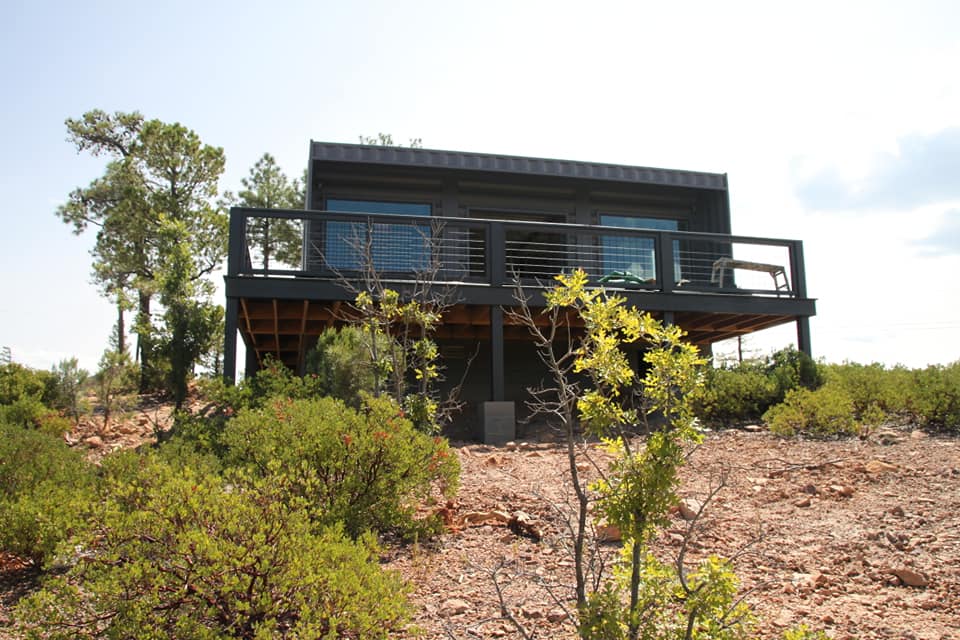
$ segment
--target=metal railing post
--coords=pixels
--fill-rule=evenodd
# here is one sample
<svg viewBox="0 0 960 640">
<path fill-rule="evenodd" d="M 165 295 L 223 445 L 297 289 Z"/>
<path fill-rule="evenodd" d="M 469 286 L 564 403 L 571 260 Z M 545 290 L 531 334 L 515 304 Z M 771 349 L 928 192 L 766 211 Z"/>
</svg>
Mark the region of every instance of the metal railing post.
<svg viewBox="0 0 960 640">
<path fill-rule="evenodd" d="M 500 222 L 490 222 L 488 228 L 487 239 L 488 245 L 486 253 L 486 267 L 491 286 L 497 286 L 503 285 L 506 281 L 505 231 L 503 224 Z"/>
<path fill-rule="evenodd" d="M 671 235 L 667 232 L 658 232 L 655 238 L 656 275 L 658 288 L 665 293 L 672 291 L 675 285 L 674 280 L 674 266 L 673 243 Z"/>
<path fill-rule="evenodd" d="M 797 240 L 790 243 L 789 247 L 792 285 L 792 290 L 795 297 L 803 299 L 807 297 L 805 278 L 805 271 L 802 241 Z"/>
<path fill-rule="evenodd" d="M 237 208 L 231 208 L 229 220 L 228 255 L 227 276 L 236 276 L 241 272 L 244 258 L 246 245 L 246 229 L 247 211 Z"/>
</svg>

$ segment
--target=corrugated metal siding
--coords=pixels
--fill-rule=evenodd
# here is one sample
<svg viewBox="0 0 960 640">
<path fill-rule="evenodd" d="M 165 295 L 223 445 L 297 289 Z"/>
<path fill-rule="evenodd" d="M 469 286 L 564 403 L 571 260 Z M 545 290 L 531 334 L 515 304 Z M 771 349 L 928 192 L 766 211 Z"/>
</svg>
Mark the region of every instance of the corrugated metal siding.
<svg viewBox="0 0 960 640">
<path fill-rule="evenodd" d="M 566 178 L 663 185 L 727 191 L 727 176 L 722 174 L 549 159 L 434 150 L 318 142 L 311 142 L 311 160 L 425 167 L 445 169 L 546 176 Z"/>
</svg>

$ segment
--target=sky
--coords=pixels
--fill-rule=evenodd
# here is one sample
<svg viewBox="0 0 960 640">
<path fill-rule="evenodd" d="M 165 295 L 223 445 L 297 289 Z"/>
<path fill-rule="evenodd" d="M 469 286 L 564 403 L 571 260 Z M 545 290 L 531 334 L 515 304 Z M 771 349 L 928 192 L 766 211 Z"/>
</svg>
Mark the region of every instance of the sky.
<svg viewBox="0 0 960 640">
<path fill-rule="evenodd" d="M 116 319 L 113 307 L 90 282 L 92 234 L 76 236 L 54 214 L 69 192 L 102 175 L 105 160 L 78 153 L 66 139 L 64 120 L 92 109 L 142 112 L 146 117 L 184 124 L 227 155 L 220 189 L 236 189 L 258 157 L 270 151 L 290 176 L 301 175 L 311 141 L 357 142 L 359 136 L 390 132 L 398 142 L 421 137 L 424 147 L 728 173 L 734 234 L 803 240 L 809 295 L 817 299 L 817 316 L 810 321 L 814 356 L 830 362 L 848 361 L 917 367 L 960 360 L 960 31 L 960 4 L 954 1 L 870 2 L 719 2 L 409 1 L 141 2 L 6 0 L 0 8 L 0 191 L 5 205 L 0 210 L 0 346 L 10 346 L 14 361 L 43 369 L 72 355 L 94 370 Z M 757 355 L 796 342 L 795 328 L 789 325 L 751 335 L 744 346 Z"/>
</svg>

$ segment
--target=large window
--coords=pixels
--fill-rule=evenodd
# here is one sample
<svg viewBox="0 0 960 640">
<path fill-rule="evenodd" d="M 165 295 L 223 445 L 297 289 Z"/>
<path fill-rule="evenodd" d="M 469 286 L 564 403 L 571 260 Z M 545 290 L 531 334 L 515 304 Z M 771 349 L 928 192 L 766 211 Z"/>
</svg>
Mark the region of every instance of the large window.
<svg viewBox="0 0 960 640">
<path fill-rule="evenodd" d="M 603 267 L 606 273 L 617 271 L 626 271 L 643 280 L 656 280 L 656 270 L 655 242 L 653 238 L 626 236 L 603 235 L 602 239 L 603 257 Z M 600 222 L 601 226 L 609 226 L 656 230 L 675 231 L 679 230 L 678 220 L 609 214 L 600 214 Z M 681 272 L 679 260 L 679 241 L 673 242 L 674 263 L 674 277 L 676 282 L 681 281 Z"/>
<path fill-rule="evenodd" d="M 430 229 L 428 225 L 406 223 L 398 224 L 354 222 L 331 221 L 326 224 L 325 257 L 327 264 L 334 269 L 351 270 L 359 268 L 368 233 L 372 234 L 369 245 L 374 267 L 380 272 L 410 272 L 424 269 L 428 266 Z M 327 199 L 326 206 L 327 211 L 341 213 L 361 213 L 381 215 L 408 215 L 431 216 L 431 205 L 426 203 L 393 202 L 337 199 Z"/>
</svg>

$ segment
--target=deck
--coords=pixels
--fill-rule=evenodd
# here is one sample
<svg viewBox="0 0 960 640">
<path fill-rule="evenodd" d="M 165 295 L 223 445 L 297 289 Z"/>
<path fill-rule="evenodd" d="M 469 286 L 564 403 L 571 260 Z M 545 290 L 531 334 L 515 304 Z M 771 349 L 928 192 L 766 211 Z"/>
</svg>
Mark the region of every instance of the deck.
<svg viewBox="0 0 960 640">
<path fill-rule="evenodd" d="M 390 286 L 404 291 L 425 278 L 452 291 L 454 304 L 445 317 L 437 338 L 489 340 L 501 308 L 514 303 L 514 281 L 519 277 L 537 305 L 541 293 L 556 274 L 582 267 L 597 285 L 624 294 L 633 305 L 686 329 L 692 342 L 703 345 L 789 322 L 798 322 L 798 345 L 809 348 L 808 318 L 815 313 L 815 302 L 807 297 L 801 241 L 681 231 L 647 230 L 619 227 L 484 219 L 234 208 L 231 212 L 228 272 L 226 276 L 228 336 L 239 329 L 249 350 L 258 361 L 268 353 L 295 367 L 323 330 L 343 320 L 342 307 L 354 297 L 343 282 L 356 280 L 363 255 L 369 256 L 379 275 Z M 501 327 L 504 340 L 525 340 L 525 330 L 508 324 Z M 263 250 L 265 236 L 274 239 L 267 251 Z"/>
</svg>

